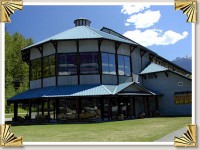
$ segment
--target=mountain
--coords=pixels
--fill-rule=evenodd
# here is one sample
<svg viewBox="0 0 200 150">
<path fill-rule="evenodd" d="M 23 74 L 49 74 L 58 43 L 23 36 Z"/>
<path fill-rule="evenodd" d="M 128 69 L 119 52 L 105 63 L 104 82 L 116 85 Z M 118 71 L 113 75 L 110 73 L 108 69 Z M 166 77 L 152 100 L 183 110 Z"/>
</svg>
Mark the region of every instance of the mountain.
<svg viewBox="0 0 200 150">
<path fill-rule="evenodd" d="M 172 62 L 177 65 L 178 65 L 183 68 L 191 72 L 192 70 L 192 57 L 189 55 L 184 56 L 186 57 L 178 57 L 174 60 Z"/>
</svg>

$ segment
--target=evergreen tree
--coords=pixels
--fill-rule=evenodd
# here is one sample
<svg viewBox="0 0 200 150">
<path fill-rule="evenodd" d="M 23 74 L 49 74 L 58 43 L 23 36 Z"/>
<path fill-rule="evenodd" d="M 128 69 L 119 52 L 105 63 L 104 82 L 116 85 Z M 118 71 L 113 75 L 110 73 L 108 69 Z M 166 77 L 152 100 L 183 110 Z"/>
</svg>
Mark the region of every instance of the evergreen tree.
<svg viewBox="0 0 200 150">
<path fill-rule="evenodd" d="M 27 46 L 33 44 L 33 42 L 31 38 L 27 39 L 25 37 L 18 33 L 14 33 L 13 35 L 9 34 L 6 30 L 5 37 L 5 98 L 7 99 L 11 97 L 28 89 L 29 79 L 29 69 L 28 64 L 22 61 L 21 49 L 22 49 Z"/>
</svg>

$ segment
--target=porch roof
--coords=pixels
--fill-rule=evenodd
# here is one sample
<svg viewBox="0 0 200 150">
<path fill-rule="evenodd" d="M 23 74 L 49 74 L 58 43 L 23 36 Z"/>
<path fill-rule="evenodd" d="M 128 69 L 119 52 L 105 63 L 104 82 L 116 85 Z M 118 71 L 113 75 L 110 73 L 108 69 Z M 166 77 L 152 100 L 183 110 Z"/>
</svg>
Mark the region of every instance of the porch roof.
<svg viewBox="0 0 200 150">
<path fill-rule="evenodd" d="M 139 83 L 133 82 L 129 82 L 121 84 L 117 85 L 78 85 L 60 86 L 48 87 L 35 89 L 31 89 L 17 95 L 8 99 L 9 101 L 18 100 L 30 99 L 45 98 L 65 97 L 71 97 L 90 96 L 96 96 L 115 95 L 158 95 L 157 93 L 150 91 L 143 87 L 138 84 Z M 127 88 L 129 87 L 132 86 L 138 89 L 137 91 L 123 91 Z"/>
</svg>

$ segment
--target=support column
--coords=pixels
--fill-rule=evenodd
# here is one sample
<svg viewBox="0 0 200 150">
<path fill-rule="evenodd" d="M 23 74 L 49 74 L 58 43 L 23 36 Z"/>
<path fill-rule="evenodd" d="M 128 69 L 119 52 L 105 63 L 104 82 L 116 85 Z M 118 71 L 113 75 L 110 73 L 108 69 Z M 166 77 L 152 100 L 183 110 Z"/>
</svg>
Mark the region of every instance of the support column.
<svg viewBox="0 0 200 150">
<path fill-rule="evenodd" d="M 59 98 L 56 98 L 56 104 L 55 102 L 56 108 L 56 120 L 58 121 L 59 108 Z"/>
<path fill-rule="evenodd" d="M 31 112 L 32 108 L 31 110 L 32 106 L 32 103 L 30 99 L 29 102 L 29 120 L 31 123 Z"/>
<path fill-rule="evenodd" d="M 117 98 L 118 110 L 118 116 L 120 116 L 122 112 L 121 105 L 120 106 L 121 99 L 119 98 Z"/>
<path fill-rule="evenodd" d="M 158 112 L 159 106 L 158 101 L 158 97 L 157 96 L 155 97 L 156 101 L 156 109 Z"/>
<path fill-rule="evenodd" d="M 39 101 L 37 101 L 37 106 L 36 104 L 37 108 L 37 116 L 39 116 Z"/>
<path fill-rule="evenodd" d="M 53 117 L 55 121 L 56 117 L 56 99 L 54 99 L 53 108 L 54 113 L 54 117 Z"/>
<path fill-rule="evenodd" d="M 42 115 L 44 115 L 44 100 L 43 99 L 41 100 L 42 108 L 41 106 Z"/>
<path fill-rule="evenodd" d="M 17 121 L 18 113 L 18 102 L 15 102 L 14 105 L 14 121 L 16 122 Z"/>
<path fill-rule="evenodd" d="M 81 100 L 78 96 L 77 101 L 77 108 L 78 118 L 77 118 L 79 122 L 81 120 L 80 116 L 81 112 Z"/>
<path fill-rule="evenodd" d="M 128 100 L 127 98 L 127 111 L 126 109 L 127 113 L 127 119 L 131 119 L 131 113 L 130 104 L 131 98 L 130 96 Z"/>
<path fill-rule="evenodd" d="M 150 110 L 149 106 L 150 108 L 149 103 L 149 97 L 148 95 L 146 100 L 147 102 L 147 107 L 148 115 L 146 116 L 150 117 Z"/>
<path fill-rule="evenodd" d="M 136 120 L 136 114 L 135 101 L 135 95 L 133 98 L 133 115 L 135 118 Z"/>
<path fill-rule="evenodd" d="M 145 118 L 147 116 L 146 107 L 146 97 L 142 96 L 144 97 L 142 98 L 143 100 L 143 104 L 144 108 Z"/>
<path fill-rule="evenodd" d="M 48 123 L 50 120 L 50 99 L 48 99 L 47 101 L 48 105 L 47 103 L 48 107 Z"/>
<path fill-rule="evenodd" d="M 108 102 L 108 119 L 111 120 L 112 120 L 112 105 L 110 101 L 110 98 L 109 97 L 107 98 Z"/>
<path fill-rule="evenodd" d="M 104 120 L 104 100 L 101 96 L 100 100 L 101 110 L 101 116 L 103 122 Z"/>
</svg>

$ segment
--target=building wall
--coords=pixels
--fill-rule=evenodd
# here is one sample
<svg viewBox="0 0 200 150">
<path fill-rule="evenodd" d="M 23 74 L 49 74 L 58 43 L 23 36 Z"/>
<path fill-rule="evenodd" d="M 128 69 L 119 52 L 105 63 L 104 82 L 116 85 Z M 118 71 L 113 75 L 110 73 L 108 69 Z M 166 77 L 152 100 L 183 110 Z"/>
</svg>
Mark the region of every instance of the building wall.
<svg viewBox="0 0 200 150">
<path fill-rule="evenodd" d="M 130 46 L 127 44 L 120 44 L 120 45 L 117 51 L 118 54 L 130 56 Z"/>
<path fill-rule="evenodd" d="M 149 60 L 149 54 L 147 53 L 145 53 L 142 58 L 142 71 L 145 67 L 146 69 L 147 64 L 148 66 Z"/>
<path fill-rule="evenodd" d="M 77 52 L 77 48 L 76 41 L 59 41 L 57 44 L 57 52 L 60 53 L 72 53 Z"/>
<path fill-rule="evenodd" d="M 141 49 L 137 48 L 132 52 L 131 56 L 132 60 L 132 65 L 133 77 L 133 81 L 138 82 L 139 82 L 139 74 L 141 71 L 141 63 L 140 50 Z"/>
<path fill-rule="evenodd" d="M 126 82 L 131 82 L 132 80 L 132 78 L 127 76 L 119 76 L 119 84 Z"/>
<path fill-rule="evenodd" d="M 100 48 L 102 52 L 116 53 L 115 52 L 115 42 L 106 40 L 103 40 L 101 44 L 101 48 Z"/>
<path fill-rule="evenodd" d="M 140 88 L 136 86 L 130 86 L 126 88 L 122 91 L 126 93 L 127 92 L 133 92 L 131 91 L 137 92 L 141 92 L 142 91 L 141 88 Z"/>
<path fill-rule="evenodd" d="M 57 85 L 56 84 L 56 77 L 50 77 L 48 78 L 43 78 L 43 87 L 48 87 Z"/>
<path fill-rule="evenodd" d="M 36 80 L 30 81 L 30 89 L 41 88 L 41 79 Z"/>
<path fill-rule="evenodd" d="M 55 54 L 55 49 L 52 43 L 50 42 L 49 42 L 43 45 L 43 56 L 47 56 L 53 54 Z"/>
<path fill-rule="evenodd" d="M 97 52 L 98 50 L 98 40 L 80 40 L 79 43 L 79 51 L 82 52 Z"/>
<path fill-rule="evenodd" d="M 41 55 L 40 51 L 36 48 L 31 48 L 30 51 L 30 60 L 33 60 L 41 57 Z"/>
<path fill-rule="evenodd" d="M 58 86 L 67 85 L 77 85 L 78 83 L 78 76 L 58 76 Z"/>
<path fill-rule="evenodd" d="M 57 44 L 57 52 L 60 53 L 72 53 L 77 52 L 77 47 L 75 39 L 74 41 L 58 41 Z M 98 50 L 98 40 L 79 40 L 79 51 L 82 52 L 97 52 Z M 80 75 L 80 84 L 100 84 L 100 75 Z M 74 85 L 78 84 L 78 77 L 66 76 L 58 76 L 58 85 Z M 113 41 L 107 40 L 103 40 L 101 44 L 100 50 L 103 52 L 115 53 L 115 42 Z M 56 51 L 54 47 L 53 43 L 49 42 L 43 45 L 43 55 L 44 57 L 50 55 L 55 54 Z M 102 75 L 102 84 L 117 84 L 117 76 L 109 75 Z M 118 47 L 117 53 L 121 55 L 125 55 L 130 56 L 130 46 L 127 44 L 120 44 L 119 49 Z M 54 78 L 48 78 L 43 80 L 43 87 L 52 86 L 54 86 L 56 82 Z M 42 56 L 37 48 L 33 48 L 32 50 L 31 48 L 31 59 L 34 59 L 39 58 Z M 132 77 L 123 76 L 119 76 L 119 83 L 130 82 L 132 81 Z M 35 88 L 39 86 L 34 85 L 36 81 L 31 81 L 30 83 L 31 88 Z M 133 65 L 138 66 L 138 62 L 135 61 Z M 134 74 L 135 80 L 137 80 L 138 75 Z M 134 58 L 138 58 L 138 56 L 135 56 L 139 53 L 136 53 L 133 59 L 134 61 Z M 135 69 L 134 67 L 133 70 Z"/>
<path fill-rule="evenodd" d="M 158 103 L 159 101 L 159 109 L 160 115 L 166 116 L 181 115 L 191 115 L 191 104 L 175 104 L 174 99 L 174 93 L 177 92 L 188 91 L 192 91 L 191 84 L 191 80 L 189 80 L 173 73 L 169 72 L 168 71 L 168 76 L 167 78 L 164 72 L 160 72 L 162 73 L 157 73 L 157 78 L 155 78 L 143 80 L 143 86 L 150 89 L 158 92 L 164 95 L 165 96 L 160 97 Z M 183 82 L 183 86 L 178 86 L 178 82 Z"/>
<path fill-rule="evenodd" d="M 100 84 L 100 75 L 80 75 L 80 84 Z"/>
<path fill-rule="evenodd" d="M 111 75 L 102 75 L 102 84 L 109 84 L 116 85 L 117 83 L 117 76 Z"/>
</svg>

